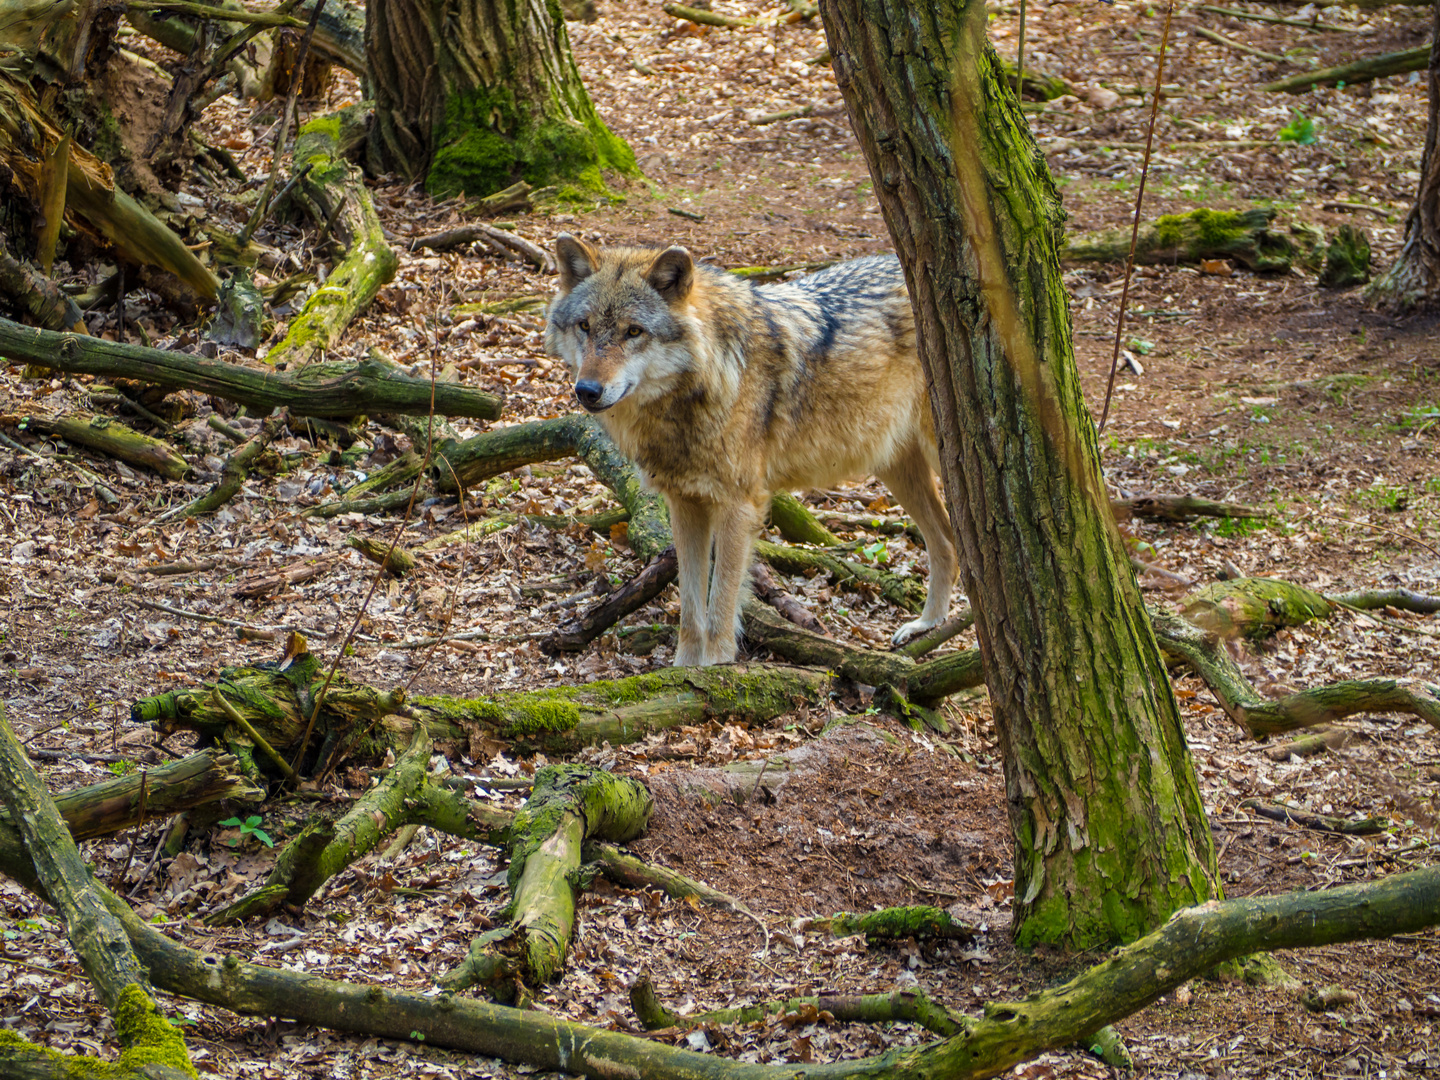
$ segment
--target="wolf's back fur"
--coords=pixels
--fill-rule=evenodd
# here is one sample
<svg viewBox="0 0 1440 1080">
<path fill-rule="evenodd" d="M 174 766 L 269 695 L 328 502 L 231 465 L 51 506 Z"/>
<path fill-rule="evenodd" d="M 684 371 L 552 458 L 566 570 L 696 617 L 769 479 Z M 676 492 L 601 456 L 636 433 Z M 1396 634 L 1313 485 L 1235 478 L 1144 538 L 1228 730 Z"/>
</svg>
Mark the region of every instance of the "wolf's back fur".
<svg viewBox="0 0 1440 1080">
<path fill-rule="evenodd" d="M 828 486 L 842 480 L 878 474 L 917 520 L 931 553 L 931 595 L 922 618 L 902 628 L 902 635 L 943 620 L 956 570 L 953 540 L 932 479 L 938 461 L 925 381 L 915 350 L 913 314 L 898 261 L 889 255 L 857 259 L 792 282 L 757 286 L 715 268 L 694 264 L 685 249 L 595 249 L 564 236 L 557 245 L 562 275 L 560 294 L 551 306 L 546 333 L 547 350 L 566 359 L 576 379 L 577 395 L 670 505 L 680 563 L 682 614 L 677 664 L 733 660 L 735 607 L 760 521 L 773 491 Z M 712 541 L 716 558 L 713 584 L 706 591 Z"/>
</svg>

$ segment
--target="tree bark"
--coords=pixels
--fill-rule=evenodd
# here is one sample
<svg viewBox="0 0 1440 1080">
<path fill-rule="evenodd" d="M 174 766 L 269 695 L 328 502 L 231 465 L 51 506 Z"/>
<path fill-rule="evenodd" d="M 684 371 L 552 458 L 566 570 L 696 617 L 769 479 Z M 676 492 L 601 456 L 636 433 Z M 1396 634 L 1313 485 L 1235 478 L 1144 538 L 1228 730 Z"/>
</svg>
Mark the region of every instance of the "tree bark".
<svg viewBox="0 0 1440 1080">
<path fill-rule="evenodd" d="M 1428 121 L 1415 204 L 1407 217 L 1404 243 L 1394 265 L 1370 287 L 1369 296 L 1376 301 L 1398 306 L 1408 306 L 1440 296 L 1440 0 L 1435 1 L 1426 79 L 1428 90 Z"/>
<path fill-rule="evenodd" d="M 562 180 L 603 192 L 602 170 L 636 174 L 634 155 L 600 120 L 575 68 L 565 27 L 557 7 L 546 0 L 478 0 L 367 0 L 366 45 L 376 110 L 368 154 L 373 171 L 398 171 L 415 180 L 423 176 L 431 193 L 485 196 L 522 178 L 536 187 Z"/>
<path fill-rule="evenodd" d="M 1218 895 L 1216 855 L 1173 693 L 1105 494 L 1093 426 L 1082 401 L 1057 248 L 1062 216 L 1052 182 L 985 35 L 986 12 L 978 0 L 912 5 L 893 0 L 827 0 L 821 7 L 837 76 L 905 272 L 916 314 L 920 358 L 928 374 L 948 506 L 962 547 L 961 583 L 976 610 L 976 629 L 1004 759 L 1009 813 L 1016 843 L 1014 935 L 1021 944 L 1056 942 L 1080 949 L 1138 937 L 1177 909 Z"/>
</svg>

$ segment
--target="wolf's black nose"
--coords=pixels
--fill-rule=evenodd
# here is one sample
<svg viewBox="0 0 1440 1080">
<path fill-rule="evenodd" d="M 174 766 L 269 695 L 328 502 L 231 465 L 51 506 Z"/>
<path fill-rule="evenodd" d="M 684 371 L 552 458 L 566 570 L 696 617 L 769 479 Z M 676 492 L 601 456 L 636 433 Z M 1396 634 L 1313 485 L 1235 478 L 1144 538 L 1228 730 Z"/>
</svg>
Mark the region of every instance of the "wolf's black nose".
<svg viewBox="0 0 1440 1080">
<path fill-rule="evenodd" d="M 579 380 L 575 386 L 575 393 L 581 404 L 587 407 L 593 407 L 599 403 L 604 391 L 603 387 L 597 380 Z"/>
</svg>

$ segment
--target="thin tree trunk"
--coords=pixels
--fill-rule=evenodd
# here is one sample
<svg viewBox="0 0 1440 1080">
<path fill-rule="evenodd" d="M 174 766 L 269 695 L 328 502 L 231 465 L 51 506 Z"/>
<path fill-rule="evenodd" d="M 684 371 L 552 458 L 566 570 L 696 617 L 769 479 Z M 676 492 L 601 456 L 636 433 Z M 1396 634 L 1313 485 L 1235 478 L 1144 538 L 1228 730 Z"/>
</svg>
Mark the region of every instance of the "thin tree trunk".
<svg viewBox="0 0 1440 1080">
<path fill-rule="evenodd" d="M 1368 296 L 1380 302 L 1406 306 L 1440 295 L 1440 146 L 1436 145 L 1440 137 L 1440 0 L 1435 1 L 1427 76 L 1429 113 L 1416 202 L 1407 219 L 1405 237 L 1400 253 L 1392 267 L 1371 286 Z"/>
<path fill-rule="evenodd" d="M 834 65 L 915 303 L 920 356 L 929 377 L 947 501 L 963 549 L 962 584 L 977 613 L 976 629 L 1004 757 L 1010 818 L 1016 841 L 1014 934 L 1021 943 L 1058 942 L 1080 949 L 1137 937 L 1176 909 L 1217 895 L 1215 851 L 1172 691 L 1104 492 L 1095 437 L 1078 382 L 1057 248 L 1061 219 L 1053 184 L 985 36 L 985 7 L 976 0 L 913 5 L 893 0 L 827 0 L 821 5 Z"/>
</svg>

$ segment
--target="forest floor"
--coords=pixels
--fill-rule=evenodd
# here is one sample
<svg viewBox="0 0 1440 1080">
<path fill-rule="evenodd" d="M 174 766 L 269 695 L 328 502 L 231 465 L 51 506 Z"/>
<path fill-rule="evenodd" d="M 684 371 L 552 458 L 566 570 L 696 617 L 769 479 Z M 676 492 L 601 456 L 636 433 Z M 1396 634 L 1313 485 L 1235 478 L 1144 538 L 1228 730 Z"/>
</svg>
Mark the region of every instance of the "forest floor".
<svg viewBox="0 0 1440 1080">
<path fill-rule="evenodd" d="M 743 899 L 775 932 L 768 955 L 749 920 L 602 885 L 585 897 L 576 947 L 562 980 L 539 991 L 537 1006 L 588 1023 L 630 1025 L 627 987 L 643 970 L 672 1009 L 694 1011 L 809 993 L 861 993 L 913 986 L 962 1011 L 1041 988 L 1098 957 L 1022 954 L 1010 946 L 1011 845 L 1003 779 L 983 692 L 949 702 L 949 734 L 912 732 L 849 689 L 824 708 L 761 729 L 691 728 L 585 756 L 655 784 L 660 795 L 650 833 L 632 849 Z M 1131 289 L 1126 344 L 1144 371 L 1122 370 L 1101 445 L 1108 481 L 1126 493 L 1192 493 L 1271 508 L 1268 523 L 1128 524 L 1142 558 L 1198 585 L 1228 566 L 1325 590 L 1399 586 L 1440 593 L 1440 339 L 1435 316 L 1371 311 L 1359 290 L 1322 290 L 1312 275 L 1204 274 L 1177 266 L 1141 269 Z M 394 537 L 400 517 L 306 519 L 296 513 L 358 480 L 299 434 L 279 441 L 290 471 L 252 480 L 230 506 L 195 524 L 156 523 L 162 511 L 207 489 L 229 446 L 205 425 L 212 402 L 177 394 L 193 482 L 174 483 L 17 431 L 14 417 L 85 404 L 81 381 L 25 378 L 17 367 L 0 373 L 0 420 L 45 460 L 0 450 L 0 692 L 11 722 L 60 789 L 161 759 L 151 730 L 127 722 L 132 700 L 214 678 L 223 665 L 279 659 L 279 641 L 238 641 L 231 624 L 300 628 L 328 664 L 360 610 L 374 568 L 342 545 L 350 533 Z M 569 230 L 596 242 L 682 243 L 725 266 L 813 263 L 890 250 L 886 229 L 828 66 L 818 25 L 700 31 L 645 3 L 602 1 L 598 23 L 569 25 L 577 59 L 600 113 L 634 148 L 648 181 L 617 185 L 617 199 L 553 204 L 513 225 L 537 243 Z M 1423 44 L 1427 10 L 1242 5 L 1246 11 L 1329 23 L 1333 31 L 1239 20 L 1187 7 L 1177 13 L 1145 212 L 1273 205 L 1279 226 L 1357 224 L 1370 235 L 1377 269 L 1393 259 L 1414 194 L 1426 116 L 1423 85 L 1409 75 L 1291 98 L 1254 88 L 1292 70 Z M 371 856 L 342 874 L 302 914 L 212 932 L 198 919 L 265 875 L 272 852 L 232 827 L 195 835 L 177 859 L 151 861 L 163 822 L 85 848 L 105 879 L 120 871 L 142 912 L 191 945 L 391 987 L 427 988 L 506 902 L 502 866 L 472 846 L 426 832 L 393 861 Z M 1274 761 L 1230 723 L 1197 679 L 1175 681 L 1231 897 L 1364 881 L 1435 861 L 1440 743 L 1424 723 L 1378 714 L 1349 722 L 1352 742 L 1320 757 Z M 521 526 L 424 560 L 414 575 L 376 590 L 345 672 L 361 683 L 470 695 L 643 672 L 670 662 L 670 645 L 632 656 L 616 634 L 561 662 L 535 646 L 595 573 L 627 578 L 640 564 L 618 541 Z M 1309 1012 L 1294 991 L 1199 979 L 1119 1025 L 1143 1077 L 1440 1076 L 1440 932 L 1283 955 L 1307 989 L 1340 988 L 1328 1011 Z M 1157 5 L 1031 2 L 1026 64 L 1063 77 L 1084 93 L 1029 113 L 1075 229 L 1129 228 L 1148 111 L 1131 91 L 1151 83 L 1164 13 Z M 554 279 L 478 255 L 402 255 L 400 275 L 350 333 L 337 359 L 376 348 L 425 375 L 435 360 L 465 382 L 507 394 L 506 424 L 573 410 L 566 373 L 541 352 L 541 316 L 466 317 L 457 304 L 552 292 Z M 511 1076 L 518 1070 L 421 1045 L 358 1039 L 175 1001 L 200 1069 L 221 1076 Z M 49 909 L 0 880 L 0 1024 L 62 1050 L 111 1053 L 108 1023 Z M 1440 677 L 1439 620 L 1391 613 L 1382 621 L 1348 613 L 1281 634 L 1243 657 L 1255 685 L 1274 695 L 1358 674 Z M 418 509 L 402 531 L 410 545 L 496 508 L 564 514 L 610 505 L 585 468 L 560 461 Z M 706 1028 L 689 1043 L 756 1062 L 847 1058 L 929 1037 L 907 1024 L 878 1029 L 821 1023 Z M 946 905 L 983 928 L 976 942 L 938 947 L 830 939 L 793 920 L 922 901 Z M 235 149 L 251 181 L 215 190 L 186 181 L 210 219 L 234 229 L 268 170 L 273 108 L 224 100 L 206 112 L 205 135 Z M 1109 265 L 1069 268 L 1078 364 L 1093 413 L 1102 408 L 1122 272 Z M 864 718 L 823 735 L 828 752 L 808 769 L 777 770 L 750 801 L 708 806 L 674 792 L 686 770 L 769 756 L 807 742 L 845 713 Z M 786 584 L 839 636 L 875 646 L 904 618 L 880 600 L 797 578 Z M 460 209 L 381 177 L 376 200 L 396 243 L 460 220 Z M 1239 806 L 1251 796 L 1338 816 L 1381 815 L 1393 826 L 1379 837 L 1349 838 L 1270 823 Z M 328 572 L 256 603 L 231 596 L 236 579 L 331 554 Z M 883 487 L 869 480 L 806 496 L 817 511 L 858 513 L 885 507 Z M 1019 1068 L 1025 1077 L 1103 1077 L 1110 1069 L 1077 1048 Z M 140 296 L 130 316 L 162 345 L 179 332 L 170 313 Z M 534 769 L 497 748 L 494 760 L 449 760 L 455 772 L 490 778 Z M 118 511 L 98 508 L 69 467 L 78 459 L 125 497 Z M 871 557 L 923 572 L 925 553 L 902 538 L 871 546 Z M 267 805 L 263 828 L 279 843 L 300 827 L 304 806 Z M 433 651 L 409 646 L 442 626 L 454 592 L 453 632 L 481 632 Z M 994 40 L 1013 58 L 1018 10 L 992 4 Z M 1259 61 L 1196 35 L 1201 26 L 1292 62 Z M 679 605 L 672 591 L 628 622 L 674 624 Z M 372 425 L 368 472 L 398 452 L 397 439 Z M 281 222 L 261 239 L 301 254 L 311 239 Z M 1149 601 L 1171 604 L 1176 582 L 1147 574 Z M 155 566 L 208 559 L 211 570 L 161 576 Z M 356 96 L 354 81 L 339 80 L 317 113 Z M 1313 144 L 1279 138 L 1299 117 L 1313 124 Z M 756 127 L 751 120 L 804 105 L 809 115 Z"/>
</svg>

